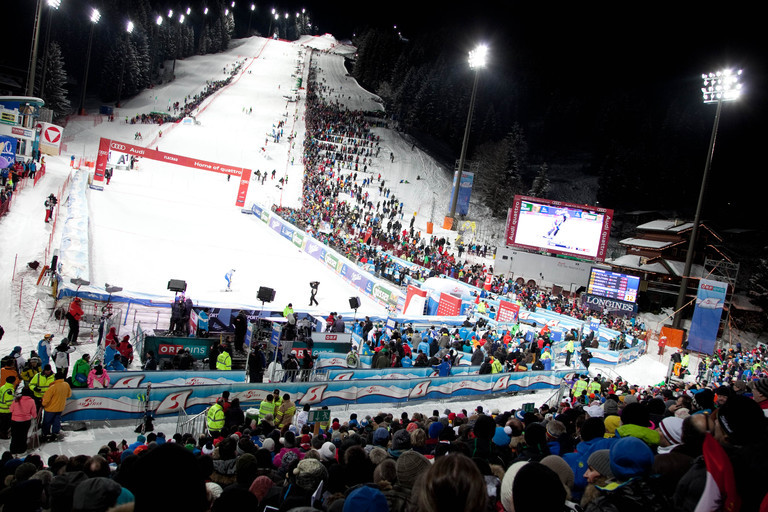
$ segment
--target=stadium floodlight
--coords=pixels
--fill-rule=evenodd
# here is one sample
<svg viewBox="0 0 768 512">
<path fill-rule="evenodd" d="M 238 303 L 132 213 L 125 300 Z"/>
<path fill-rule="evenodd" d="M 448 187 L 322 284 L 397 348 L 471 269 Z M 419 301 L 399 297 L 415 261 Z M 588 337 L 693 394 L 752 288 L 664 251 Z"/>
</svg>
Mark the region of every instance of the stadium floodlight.
<svg viewBox="0 0 768 512">
<path fill-rule="evenodd" d="M 163 22 L 163 20 L 162 16 L 158 15 L 156 19 L 156 24 L 159 26 L 161 26 Z"/>
<path fill-rule="evenodd" d="M 47 3 L 48 6 L 54 9 L 58 9 L 59 8 L 61 4 L 61 0 L 48 0 Z"/>
<path fill-rule="evenodd" d="M 737 99 L 741 96 L 742 85 L 739 81 L 742 74 L 742 70 L 735 71 L 728 69 L 707 74 L 702 74 L 704 85 L 702 89 L 704 103 L 716 103 L 720 101 L 732 101 Z"/>
<path fill-rule="evenodd" d="M 673 327 L 680 328 L 683 318 L 682 311 L 686 304 L 686 299 L 689 277 L 690 276 L 698 229 L 700 222 L 708 175 L 713 157 L 715 145 L 723 102 L 736 100 L 741 97 L 742 85 L 739 80 L 742 74 L 742 70 L 735 71 L 727 69 L 707 74 L 702 74 L 703 86 L 701 90 L 703 94 L 703 103 L 708 104 L 716 103 L 717 107 L 702 179 L 687 252 L 686 259 L 674 313 Z"/>
<path fill-rule="evenodd" d="M 205 7 L 203 13 L 205 15 L 207 15 L 209 11 L 207 7 Z"/>
<path fill-rule="evenodd" d="M 185 15 L 184 14 L 180 14 L 179 19 L 179 23 L 182 24 L 183 24 L 185 19 Z"/>
<path fill-rule="evenodd" d="M 84 72 L 83 84 L 81 93 L 79 109 L 78 110 L 81 115 L 85 115 L 84 105 L 89 71 L 90 57 L 91 53 L 94 28 L 99 23 L 101 16 L 100 11 L 93 7 L 90 17 L 91 27 L 90 31 L 86 57 L 86 64 Z"/>
<path fill-rule="evenodd" d="M 186 15 L 190 15 L 191 13 L 191 8 L 189 7 L 187 7 L 186 11 Z"/>
<path fill-rule="evenodd" d="M 126 30 L 128 34 L 132 33 L 134 29 L 134 25 L 132 21 L 129 20 L 126 25 Z"/>
<path fill-rule="evenodd" d="M 172 18 L 173 16 L 173 10 L 171 10 L 173 9 L 169 10 L 167 16 L 168 18 Z"/>
<path fill-rule="evenodd" d="M 478 45 L 475 49 L 469 52 L 469 67 L 475 71 L 475 75 L 463 140 L 458 167 L 456 180 L 454 186 L 449 214 L 448 216 L 452 219 L 452 230 L 458 229 L 455 220 L 455 216 L 462 176 L 465 160 L 474 107 L 479 76 L 479 70 L 485 67 L 486 62 L 489 51 L 487 45 Z"/>
</svg>

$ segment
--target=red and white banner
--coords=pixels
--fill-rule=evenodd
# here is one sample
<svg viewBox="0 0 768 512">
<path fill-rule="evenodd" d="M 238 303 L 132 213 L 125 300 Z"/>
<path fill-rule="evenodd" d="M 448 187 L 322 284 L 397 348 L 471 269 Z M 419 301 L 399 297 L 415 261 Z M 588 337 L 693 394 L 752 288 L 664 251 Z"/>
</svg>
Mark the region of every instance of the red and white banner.
<svg viewBox="0 0 768 512">
<path fill-rule="evenodd" d="M 60 147 L 62 140 L 64 127 L 44 122 L 40 122 L 37 127 L 40 131 L 39 146 L 40 152 L 57 157 L 60 153 Z"/>
<path fill-rule="evenodd" d="M 456 316 L 460 314 L 461 306 L 461 299 L 452 295 L 444 293 L 441 293 L 438 305 L 437 316 Z"/>
<path fill-rule="evenodd" d="M 117 141 L 102 138 L 100 141 L 99 152 L 97 159 L 94 180 L 103 182 L 109 152 L 114 151 L 135 156 L 197 169 L 236 176 L 241 179 L 236 201 L 236 206 L 240 207 L 244 206 L 251 175 L 251 170 L 240 167 L 230 166 L 184 156 L 177 155 Z"/>
<path fill-rule="evenodd" d="M 412 314 L 423 315 L 427 297 L 427 291 L 419 288 L 413 285 L 409 285 L 407 288 L 407 293 L 403 310 L 403 314 Z"/>
<path fill-rule="evenodd" d="M 500 300 L 496 318 L 497 322 L 508 322 L 512 323 L 517 322 L 520 308 L 519 305 L 508 301 Z"/>
<path fill-rule="evenodd" d="M 491 289 L 492 281 L 493 276 L 491 274 L 487 274 L 485 278 L 484 285 L 484 289 L 488 291 L 492 290 Z"/>
</svg>

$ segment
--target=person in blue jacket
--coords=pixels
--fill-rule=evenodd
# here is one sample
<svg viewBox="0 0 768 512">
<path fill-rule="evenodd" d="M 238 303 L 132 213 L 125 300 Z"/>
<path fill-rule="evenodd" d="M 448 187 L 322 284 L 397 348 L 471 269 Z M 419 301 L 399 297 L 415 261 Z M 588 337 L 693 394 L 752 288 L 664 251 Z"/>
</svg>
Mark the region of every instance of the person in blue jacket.
<svg viewBox="0 0 768 512">
<path fill-rule="evenodd" d="M 449 355 L 445 355 L 442 361 L 439 365 L 433 365 L 432 368 L 438 372 L 438 376 L 443 377 L 450 376 L 451 372 L 451 368 L 450 357 Z"/>
<path fill-rule="evenodd" d="M 572 499 L 577 502 L 581 499 L 588 482 L 584 476 L 585 471 L 588 467 L 588 460 L 590 456 L 594 451 L 602 449 L 609 449 L 618 438 L 605 438 L 605 426 L 602 418 L 598 417 L 593 417 L 587 419 L 579 430 L 581 442 L 577 443 L 575 452 L 563 454 L 563 458 L 573 470 L 575 479 L 572 488 Z"/>
</svg>

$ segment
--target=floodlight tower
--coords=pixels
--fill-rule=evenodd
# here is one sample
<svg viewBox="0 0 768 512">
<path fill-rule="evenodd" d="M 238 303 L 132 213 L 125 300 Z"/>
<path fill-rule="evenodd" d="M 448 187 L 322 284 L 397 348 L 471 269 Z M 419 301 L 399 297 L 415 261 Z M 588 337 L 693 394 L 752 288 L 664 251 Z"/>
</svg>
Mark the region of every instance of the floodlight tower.
<svg viewBox="0 0 768 512">
<path fill-rule="evenodd" d="M 91 25 L 86 57 L 86 64 L 84 72 L 83 84 L 79 108 L 80 115 L 85 115 L 84 105 L 89 71 L 90 58 L 92 46 L 92 40 L 95 27 L 100 20 L 101 16 L 99 9 L 93 8 L 91 12 L 90 18 Z"/>
<path fill-rule="evenodd" d="M 458 167 L 457 180 L 454 187 L 449 215 L 452 220 L 452 229 L 456 229 L 455 215 L 463 169 L 466 157 L 466 153 L 471 126 L 478 82 L 479 80 L 479 70 L 485 66 L 489 48 L 485 45 L 478 45 L 475 49 L 469 52 L 469 61 L 470 69 L 475 69 L 475 75 L 463 140 Z"/>
<path fill-rule="evenodd" d="M 685 299 L 695 246 L 696 238 L 700 220 L 708 176 L 714 152 L 722 106 L 724 102 L 737 100 L 741 96 L 742 86 L 740 82 L 742 70 L 735 71 L 727 69 L 707 74 L 702 74 L 703 85 L 701 89 L 704 103 L 717 105 L 708 151 L 706 158 L 697 205 L 690 237 L 682 279 L 675 309 L 673 327 L 679 328 L 682 321 L 682 309 L 685 304 Z"/>
</svg>

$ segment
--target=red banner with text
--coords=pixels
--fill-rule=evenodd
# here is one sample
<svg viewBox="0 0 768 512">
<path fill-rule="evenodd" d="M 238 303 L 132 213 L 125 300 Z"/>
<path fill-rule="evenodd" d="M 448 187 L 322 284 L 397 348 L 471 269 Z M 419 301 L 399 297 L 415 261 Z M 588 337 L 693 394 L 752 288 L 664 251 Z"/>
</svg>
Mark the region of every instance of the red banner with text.
<svg viewBox="0 0 768 512">
<path fill-rule="evenodd" d="M 441 293 L 438 305 L 437 316 L 456 316 L 460 314 L 461 306 L 461 299 L 452 295 L 445 293 Z"/>
<path fill-rule="evenodd" d="M 174 164 L 197 169 L 236 176 L 240 178 L 240 183 L 235 206 L 244 207 L 251 174 L 251 170 L 240 167 L 230 166 L 184 156 L 177 155 L 117 141 L 101 138 L 94 179 L 98 181 L 103 181 L 110 151 L 118 152 L 152 160 Z"/>
</svg>

